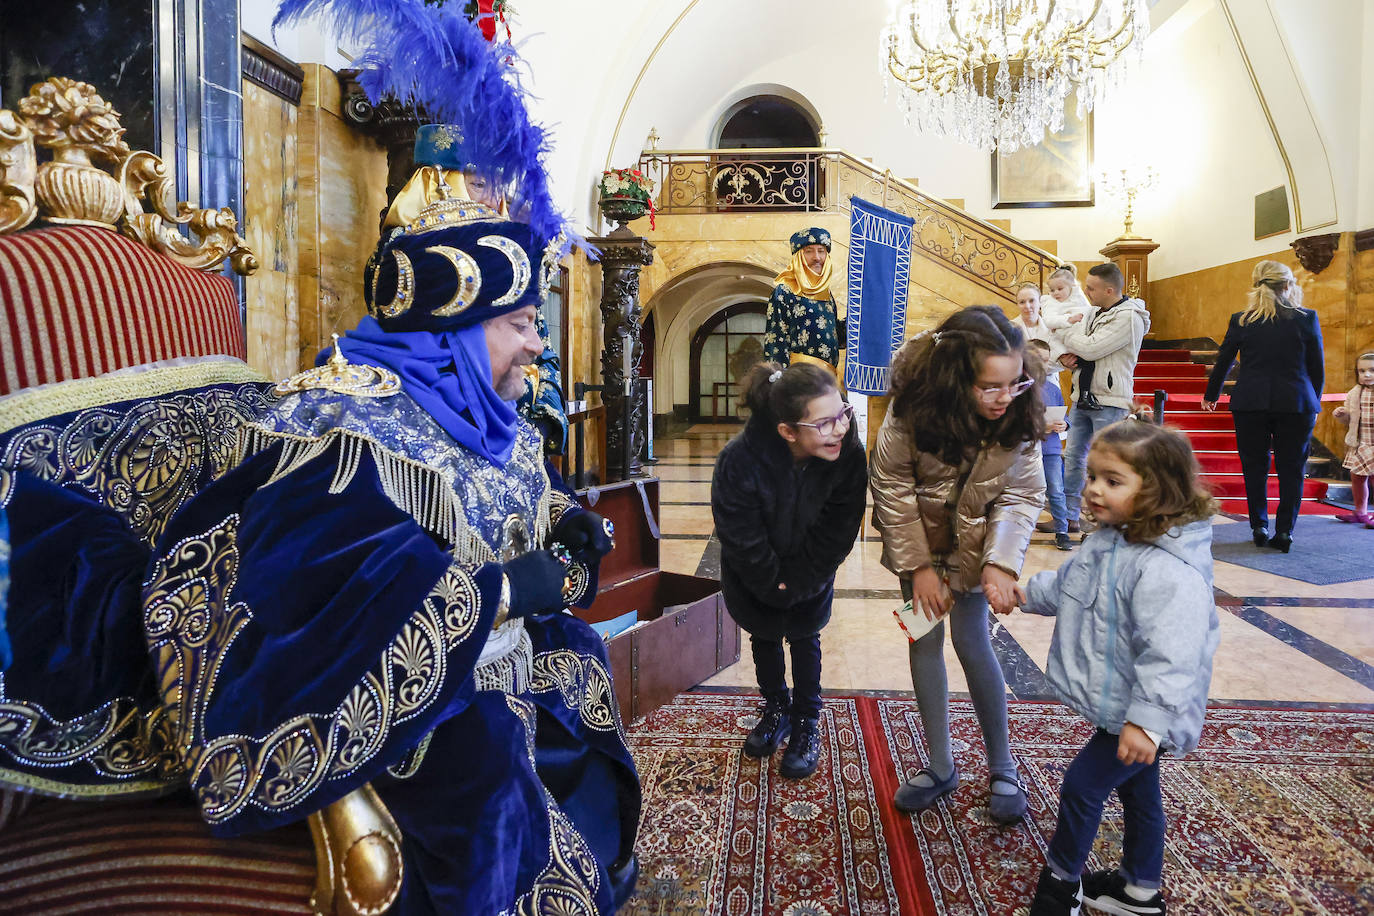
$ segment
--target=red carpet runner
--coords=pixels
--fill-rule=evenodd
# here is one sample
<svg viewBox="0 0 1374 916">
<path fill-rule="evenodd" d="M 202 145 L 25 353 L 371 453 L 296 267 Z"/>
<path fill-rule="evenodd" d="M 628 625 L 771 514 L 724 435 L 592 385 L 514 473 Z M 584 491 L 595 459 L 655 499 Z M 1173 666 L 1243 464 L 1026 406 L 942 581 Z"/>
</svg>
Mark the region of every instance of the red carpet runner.
<svg viewBox="0 0 1374 916">
<path fill-rule="evenodd" d="M 1005 916 L 1025 912 L 1053 825 L 1061 776 L 1091 728 L 1061 705 L 1013 702 L 1010 709 L 1013 744 L 1027 782 L 1032 814 L 1022 826 L 1000 829 L 986 817 L 987 784 L 976 720 L 967 701 L 953 701 L 951 712 L 963 783 L 949 801 L 915 818 L 901 816 L 889 803 L 900 777 L 920 768 L 923 749 L 915 707 L 911 699 L 827 698 L 823 726 L 825 749 L 816 775 L 797 783 L 777 777 L 778 754 L 765 767 L 740 753 L 745 730 L 752 725 L 757 698 L 735 694 L 685 694 L 629 731 L 644 785 L 645 811 L 640 834 L 641 882 L 626 913 L 815 916 L 888 913 Z M 1165 763 L 1166 804 L 1170 819 L 1165 879 L 1171 912 L 1187 914 L 1356 914 L 1374 911 L 1374 714 L 1250 709 L 1212 709 L 1202 747 L 1193 757 Z M 1112 803 L 1098 844 L 1096 868 L 1119 856 L 1120 810 Z"/>
</svg>

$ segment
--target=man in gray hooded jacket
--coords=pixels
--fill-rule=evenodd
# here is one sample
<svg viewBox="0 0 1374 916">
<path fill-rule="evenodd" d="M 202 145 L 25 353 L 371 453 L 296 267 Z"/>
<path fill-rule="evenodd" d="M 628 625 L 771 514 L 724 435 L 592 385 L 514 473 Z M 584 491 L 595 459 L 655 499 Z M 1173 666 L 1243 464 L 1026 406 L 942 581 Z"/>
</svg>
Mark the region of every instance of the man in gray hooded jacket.
<svg viewBox="0 0 1374 916">
<path fill-rule="evenodd" d="M 1069 432 L 1064 456 L 1066 512 L 1071 533 L 1078 532 L 1087 455 L 1093 436 L 1102 429 L 1126 417 L 1131 409 L 1137 360 L 1143 339 L 1150 326 L 1149 313 L 1143 301 L 1123 295 L 1124 277 L 1116 263 L 1106 262 L 1090 268 L 1084 282 L 1084 295 L 1099 311 L 1088 320 L 1075 316 L 1067 328 L 1060 332 L 1062 341 L 1068 351 L 1059 361 L 1068 368 L 1076 368 L 1078 358 L 1095 361 L 1095 369 L 1088 393 L 1096 399 L 1096 407 L 1078 405 L 1068 414 Z M 1074 386 L 1078 391 L 1079 379 L 1075 371 Z"/>
</svg>

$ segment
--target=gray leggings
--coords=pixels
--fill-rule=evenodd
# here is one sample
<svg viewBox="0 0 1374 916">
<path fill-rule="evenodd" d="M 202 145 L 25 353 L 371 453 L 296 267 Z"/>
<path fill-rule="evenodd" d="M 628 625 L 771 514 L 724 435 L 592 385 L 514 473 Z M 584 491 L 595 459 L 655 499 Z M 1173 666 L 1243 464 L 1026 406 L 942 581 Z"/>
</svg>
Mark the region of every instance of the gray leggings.
<svg viewBox="0 0 1374 916">
<path fill-rule="evenodd" d="M 1015 778 L 1016 768 L 1010 752 L 1005 683 L 999 663 L 992 648 L 988 618 L 988 604 L 981 590 L 959 594 L 946 620 L 950 623 L 953 644 L 966 678 L 987 751 L 989 775 Z M 928 743 L 930 767 L 938 778 L 947 778 L 954 770 L 948 714 L 948 684 L 943 653 L 945 622 L 943 621 L 908 647 L 914 690 Z M 910 584 L 903 582 L 905 592 Z"/>
</svg>

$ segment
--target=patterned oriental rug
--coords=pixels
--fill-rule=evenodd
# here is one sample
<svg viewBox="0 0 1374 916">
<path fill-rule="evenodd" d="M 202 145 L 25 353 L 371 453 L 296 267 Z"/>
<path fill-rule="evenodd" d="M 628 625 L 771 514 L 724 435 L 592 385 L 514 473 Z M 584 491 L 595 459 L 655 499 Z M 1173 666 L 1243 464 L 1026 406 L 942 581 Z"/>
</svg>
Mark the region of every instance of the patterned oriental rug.
<svg viewBox="0 0 1374 916">
<path fill-rule="evenodd" d="M 892 914 L 1007 916 L 1025 913 L 1055 820 L 1061 776 L 1092 728 L 1056 704 L 1011 702 L 1012 742 L 1027 781 L 1031 813 L 1021 826 L 1001 829 L 987 818 L 987 783 L 977 723 L 969 701 L 952 701 L 951 714 L 963 784 L 946 802 L 916 817 L 903 816 L 890 805 L 896 785 L 923 765 L 924 748 L 914 701 L 873 697 L 826 697 L 823 718 L 824 751 L 816 774 L 798 783 L 776 775 L 781 752 L 762 765 L 740 750 L 759 703 L 751 694 L 687 693 L 630 729 L 630 745 L 641 771 L 645 802 L 639 845 L 641 876 L 637 894 L 622 913 L 817 916 Z M 1331 914 L 1337 916 L 1374 913 L 1374 714 L 1215 707 L 1210 711 L 1201 749 L 1185 760 L 1165 762 L 1164 791 L 1170 821 L 1164 881 L 1172 913 L 1184 914 Z M 1120 853 L 1121 814 L 1113 799 L 1090 868 L 1115 865 Z"/>
</svg>

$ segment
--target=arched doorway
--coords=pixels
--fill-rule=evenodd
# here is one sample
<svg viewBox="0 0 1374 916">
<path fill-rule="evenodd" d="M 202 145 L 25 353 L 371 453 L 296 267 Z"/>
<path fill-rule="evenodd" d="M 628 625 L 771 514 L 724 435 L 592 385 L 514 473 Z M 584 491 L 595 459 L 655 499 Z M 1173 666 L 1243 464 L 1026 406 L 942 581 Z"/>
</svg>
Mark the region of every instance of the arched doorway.
<svg viewBox="0 0 1374 916">
<path fill-rule="evenodd" d="M 693 336 L 690 352 L 691 368 L 691 417 L 694 422 L 739 422 L 740 384 L 750 367 L 762 360 L 766 305 L 761 302 L 743 302 L 728 306 L 712 315 Z"/>
<path fill-rule="evenodd" d="M 811 116 L 797 103 L 777 95 L 757 95 L 742 100 L 727 110 L 720 128 L 718 146 L 723 149 L 754 148 L 814 147 L 818 145 L 818 126 L 812 122 Z"/>
<path fill-rule="evenodd" d="M 777 209 L 817 210 L 820 201 L 819 162 L 809 155 L 757 153 L 720 156 L 712 187 L 719 210 L 746 211 Z M 812 149 L 819 146 L 819 125 L 809 111 L 795 101 L 776 94 L 759 94 L 741 100 L 725 111 L 718 125 L 716 144 L 719 149 Z"/>
</svg>

